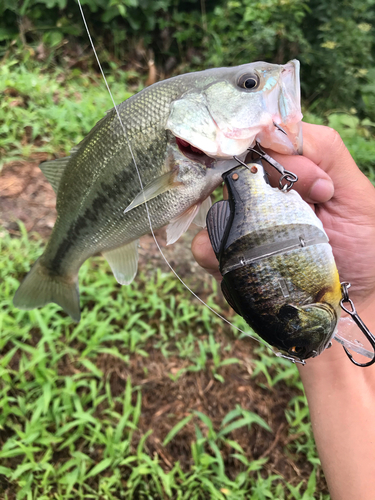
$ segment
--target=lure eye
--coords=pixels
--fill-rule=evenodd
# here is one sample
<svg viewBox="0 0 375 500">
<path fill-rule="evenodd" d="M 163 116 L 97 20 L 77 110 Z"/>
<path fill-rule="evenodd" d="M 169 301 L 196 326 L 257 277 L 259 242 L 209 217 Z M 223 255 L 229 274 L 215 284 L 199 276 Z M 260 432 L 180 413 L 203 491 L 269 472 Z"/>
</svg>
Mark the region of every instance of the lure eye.
<svg viewBox="0 0 375 500">
<path fill-rule="evenodd" d="M 238 80 L 237 85 L 241 88 L 248 90 L 252 90 L 258 87 L 259 83 L 259 79 L 256 75 L 250 74 L 243 74 Z"/>
<path fill-rule="evenodd" d="M 303 348 L 300 346 L 294 346 L 289 350 L 292 352 L 297 354 L 301 352 L 302 352 Z"/>
</svg>

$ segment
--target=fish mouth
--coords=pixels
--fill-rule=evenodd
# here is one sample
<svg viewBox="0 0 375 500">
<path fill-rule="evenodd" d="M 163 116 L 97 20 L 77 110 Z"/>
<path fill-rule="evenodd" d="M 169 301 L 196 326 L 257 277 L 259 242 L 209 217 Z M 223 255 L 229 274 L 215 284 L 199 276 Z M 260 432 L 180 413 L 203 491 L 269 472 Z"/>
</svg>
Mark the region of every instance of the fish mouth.
<svg viewBox="0 0 375 500">
<path fill-rule="evenodd" d="M 284 123 L 280 120 L 276 118 L 267 128 L 265 128 L 257 135 L 256 140 L 263 148 L 272 150 L 278 153 L 290 155 L 301 155 L 303 150 L 302 121 L 300 120 L 293 123 Z"/>
<path fill-rule="evenodd" d="M 176 136 L 176 143 L 181 153 L 188 158 L 203 165 L 208 168 L 212 168 L 216 160 L 208 155 L 203 151 L 197 148 L 185 140 L 184 140 Z"/>
<path fill-rule="evenodd" d="M 234 159 L 232 157 L 245 157 L 249 149 L 259 143 L 262 148 L 269 149 L 278 153 L 295 155 L 302 154 L 302 122 L 284 124 L 284 123 L 273 121 L 269 127 L 264 129 L 254 137 L 254 136 L 248 141 L 243 141 L 233 150 L 233 154 L 211 155 L 202 150 L 180 137 L 175 136 L 176 144 L 182 154 L 186 157 L 193 161 L 201 164 L 208 168 L 213 168 L 218 161 Z"/>
</svg>

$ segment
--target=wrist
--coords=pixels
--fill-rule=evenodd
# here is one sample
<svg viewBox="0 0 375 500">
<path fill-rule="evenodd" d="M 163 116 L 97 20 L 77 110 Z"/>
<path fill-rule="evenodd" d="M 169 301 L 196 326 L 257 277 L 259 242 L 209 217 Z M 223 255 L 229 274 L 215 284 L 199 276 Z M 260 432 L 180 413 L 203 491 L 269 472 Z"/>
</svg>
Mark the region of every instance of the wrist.
<svg viewBox="0 0 375 500">
<path fill-rule="evenodd" d="M 366 325 L 374 335 L 375 325 L 375 294 L 369 296 L 363 303 L 353 301 L 356 308 L 358 314 Z"/>
</svg>

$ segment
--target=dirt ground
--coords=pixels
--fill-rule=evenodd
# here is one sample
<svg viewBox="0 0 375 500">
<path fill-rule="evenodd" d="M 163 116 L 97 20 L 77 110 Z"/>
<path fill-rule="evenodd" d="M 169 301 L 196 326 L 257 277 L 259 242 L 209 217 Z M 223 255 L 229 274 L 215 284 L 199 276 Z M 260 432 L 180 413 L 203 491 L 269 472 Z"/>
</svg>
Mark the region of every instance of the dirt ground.
<svg viewBox="0 0 375 500">
<path fill-rule="evenodd" d="M 274 432 L 270 433 L 256 425 L 249 433 L 239 429 L 232 437 L 242 446 L 249 458 L 270 457 L 264 468 L 270 473 L 278 474 L 294 485 L 309 477 L 312 466 L 307 463 L 304 455 L 300 457 L 294 452 L 293 442 L 302 436 L 288 434 L 288 426 L 284 412 L 288 402 L 298 391 L 280 383 L 272 390 L 260 387 L 251 377 L 253 367 L 250 356 L 252 343 L 245 340 L 233 340 L 225 357 L 236 357 L 243 362 L 241 366 L 236 364 L 226 366 L 221 373 L 225 378 L 224 385 L 214 378 L 209 363 L 205 372 L 187 372 L 176 381 L 172 381 L 168 374 L 177 372 L 185 367 L 187 362 L 177 357 L 164 358 L 161 353 L 150 345 L 146 350 L 150 357 L 132 355 L 130 367 L 120 360 L 103 356 L 98 358 L 98 366 L 110 381 L 113 393 L 117 395 L 124 391 L 127 377 L 131 376 L 133 385 L 142 386 L 142 414 L 139 426 L 142 434 L 152 427 L 153 432 L 146 444 L 151 455 L 156 451 L 164 463 L 165 469 L 170 470 L 177 459 L 186 470 L 191 464 L 191 454 L 190 443 L 195 437 L 193 422 L 186 426 L 166 448 L 161 444 L 169 430 L 192 410 L 199 410 L 209 416 L 218 430 L 224 416 L 238 404 L 250 411 L 257 412 L 269 425 Z M 56 216 L 55 205 L 55 194 L 38 167 L 39 162 L 47 159 L 47 155 L 39 154 L 25 162 L 14 162 L 5 166 L 0 174 L 0 224 L 16 236 L 19 232 L 18 219 L 23 222 L 28 232 L 37 232 L 45 238 L 49 236 Z M 168 259 L 182 276 L 191 273 L 202 275 L 191 254 L 189 241 L 194 234 L 190 233 L 182 241 L 165 249 Z M 140 260 L 157 265 L 164 265 L 151 237 L 143 238 Z M 227 473 L 233 477 L 239 472 L 238 465 L 230 456 L 231 450 L 223 450 Z M 327 493 L 327 488 L 323 477 L 318 477 L 320 491 Z M 158 231 L 159 240 L 164 248 L 165 244 L 163 233 Z M 63 364 L 61 369 L 68 372 L 72 364 Z M 226 333 L 218 331 L 218 340 Z"/>
<path fill-rule="evenodd" d="M 16 235 L 20 234 L 17 221 L 22 221 L 28 233 L 37 233 L 47 240 L 51 232 L 57 215 L 55 208 L 56 198 L 55 193 L 38 166 L 40 162 L 51 158 L 47 153 L 36 154 L 28 161 L 19 161 L 6 164 L 0 173 L 0 225 L 6 229 L 12 234 Z M 192 257 L 190 249 L 190 244 L 193 237 L 198 232 L 199 228 L 193 228 L 188 234 L 173 245 L 167 247 L 164 230 L 155 231 L 159 243 L 172 267 L 177 266 L 179 272 L 183 274 L 188 272 L 195 273 L 200 268 Z M 143 262 L 164 266 L 168 270 L 157 248 L 151 235 L 146 235 L 141 239 L 140 258 L 140 268 Z"/>
</svg>

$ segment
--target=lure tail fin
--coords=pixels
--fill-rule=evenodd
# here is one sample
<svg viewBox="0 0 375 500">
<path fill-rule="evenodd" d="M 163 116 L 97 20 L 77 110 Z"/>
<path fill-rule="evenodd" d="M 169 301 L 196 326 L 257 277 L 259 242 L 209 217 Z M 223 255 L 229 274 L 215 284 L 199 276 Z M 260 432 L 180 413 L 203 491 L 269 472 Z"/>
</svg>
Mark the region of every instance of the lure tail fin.
<svg viewBox="0 0 375 500">
<path fill-rule="evenodd" d="M 65 312 L 71 316 L 74 321 L 78 322 L 80 318 L 79 294 L 77 278 L 70 279 L 63 276 L 51 275 L 38 259 L 27 275 L 15 294 L 13 301 L 14 306 L 20 309 L 29 310 L 46 305 L 51 302 L 56 303 L 63 308 Z"/>
</svg>

